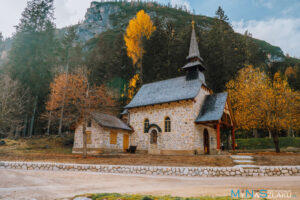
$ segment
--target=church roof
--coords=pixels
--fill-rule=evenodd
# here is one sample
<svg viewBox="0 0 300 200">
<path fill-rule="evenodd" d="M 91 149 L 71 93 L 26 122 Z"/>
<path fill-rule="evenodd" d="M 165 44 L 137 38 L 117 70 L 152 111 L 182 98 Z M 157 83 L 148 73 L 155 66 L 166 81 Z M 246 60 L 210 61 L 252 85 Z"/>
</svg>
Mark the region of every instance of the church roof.
<svg viewBox="0 0 300 200">
<path fill-rule="evenodd" d="M 203 106 L 202 107 L 198 116 L 195 121 L 196 122 L 215 121 L 221 119 L 221 118 L 223 114 L 227 98 L 228 95 L 227 92 L 222 92 L 224 93 L 217 93 L 209 95 L 206 95 Z"/>
<path fill-rule="evenodd" d="M 174 78 L 166 80 L 160 81 L 155 82 L 143 85 L 138 92 L 131 101 L 125 108 L 131 108 L 157 104 L 177 101 L 191 99 L 195 98 L 198 93 L 201 89 L 202 83 L 199 79 L 191 80 L 187 81 L 185 75 L 180 77 Z"/>
<path fill-rule="evenodd" d="M 97 112 L 93 112 L 91 115 L 94 120 L 101 126 L 108 128 L 112 128 L 125 130 L 132 131 L 132 129 L 124 122 L 120 119 L 114 116 L 107 114 Z"/>
</svg>

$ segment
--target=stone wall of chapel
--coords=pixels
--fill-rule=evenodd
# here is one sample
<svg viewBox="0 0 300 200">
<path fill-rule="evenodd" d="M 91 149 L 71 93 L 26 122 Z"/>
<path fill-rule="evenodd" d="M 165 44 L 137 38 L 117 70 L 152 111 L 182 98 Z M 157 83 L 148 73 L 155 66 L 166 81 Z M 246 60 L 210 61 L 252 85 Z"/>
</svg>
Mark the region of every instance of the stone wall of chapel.
<svg viewBox="0 0 300 200">
<path fill-rule="evenodd" d="M 198 117 L 200 110 L 204 104 L 205 96 L 210 94 L 208 90 L 203 88 L 202 87 L 195 99 L 195 103 L 193 105 L 193 114 L 194 120 Z M 203 125 L 197 124 L 194 123 L 193 129 L 194 144 L 193 142 L 194 149 L 199 149 L 201 145 L 203 146 L 203 141 L 202 143 L 200 138 L 199 140 L 199 137 L 203 138 L 203 132 L 204 130 Z M 211 131 L 213 136 L 214 135 L 213 132 L 215 130 L 211 129 L 213 130 L 208 129 L 209 133 L 209 135 Z M 205 147 L 201 148 L 203 149 Z M 203 128 L 200 128 L 201 127 Z"/>
<path fill-rule="evenodd" d="M 205 96 L 210 94 L 208 90 L 202 88 L 194 100 L 175 102 L 130 109 L 130 125 L 134 128 L 134 132 L 131 136 L 130 140 L 132 145 L 137 145 L 139 150 L 148 150 L 149 140 L 150 133 L 144 133 L 144 120 L 149 119 L 149 124 L 156 124 L 161 127 L 162 131 L 158 139 L 158 146 L 160 150 L 197 150 L 198 153 L 203 153 L 204 147 L 203 136 L 204 128 L 207 128 L 209 133 L 210 147 L 211 152 L 216 149 L 216 129 L 199 124 L 195 124 L 194 122 L 198 115 L 200 110 L 203 105 Z M 164 132 L 164 119 L 168 116 L 171 120 L 171 132 Z"/>
<path fill-rule="evenodd" d="M 158 135 L 160 135 L 159 142 L 160 142 L 159 146 L 161 150 L 193 150 L 194 139 L 193 135 L 194 129 L 194 121 L 195 119 L 193 113 L 193 100 L 185 100 L 187 101 L 174 102 L 142 107 L 138 108 L 134 108 L 130 109 L 130 125 L 134 128 L 134 132 L 131 136 L 131 145 L 138 145 L 137 150 L 148 150 L 149 138 L 150 133 L 144 133 L 144 120 L 147 118 L 150 124 L 156 124 L 162 129 L 162 133 Z M 171 120 L 171 132 L 165 132 L 164 127 L 164 119 L 168 116 Z"/>
<path fill-rule="evenodd" d="M 216 150 L 217 146 L 216 129 L 207 126 L 201 125 L 196 125 L 195 144 L 194 142 L 195 147 L 195 151 L 196 149 L 199 154 L 205 153 L 204 152 L 204 129 L 206 129 L 208 130 L 209 138 L 209 142 L 210 152 L 212 152 Z"/>
</svg>

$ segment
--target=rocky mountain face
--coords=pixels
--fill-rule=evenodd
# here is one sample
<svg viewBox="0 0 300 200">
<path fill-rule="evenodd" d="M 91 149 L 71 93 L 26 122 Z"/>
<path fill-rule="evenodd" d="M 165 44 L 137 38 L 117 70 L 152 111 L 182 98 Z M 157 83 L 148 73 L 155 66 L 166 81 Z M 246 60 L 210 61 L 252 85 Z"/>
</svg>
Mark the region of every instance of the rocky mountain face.
<svg viewBox="0 0 300 200">
<path fill-rule="evenodd" d="M 99 34 L 115 27 L 112 24 L 110 19 L 110 15 L 117 13 L 121 11 L 121 9 L 118 5 L 114 4 L 108 4 L 106 3 L 104 4 L 96 2 L 92 2 L 90 8 L 87 9 L 83 23 L 79 24 L 77 30 L 78 38 L 80 42 L 85 42 Z"/>
</svg>

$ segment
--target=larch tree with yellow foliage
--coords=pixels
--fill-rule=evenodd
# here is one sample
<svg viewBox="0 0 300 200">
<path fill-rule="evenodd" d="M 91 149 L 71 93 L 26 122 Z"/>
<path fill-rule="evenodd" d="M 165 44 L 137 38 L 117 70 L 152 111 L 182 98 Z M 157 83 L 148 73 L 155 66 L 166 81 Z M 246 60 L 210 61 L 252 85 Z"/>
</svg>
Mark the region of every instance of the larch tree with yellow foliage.
<svg viewBox="0 0 300 200">
<path fill-rule="evenodd" d="M 130 80 L 128 92 L 128 98 L 131 99 L 135 90 L 136 86 L 136 82 L 139 81 L 142 85 L 143 79 L 142 58 L 144 53 L 145 53 L 142 42 L 143 38 L 149 39 L 153 32 L 155 31 L 156 27 L 154 26 L 152 21 L 149 15 L 144 12 L 144 10 L 140 10 L 136 15 L 137 16 L 133 18 L 129 21 L 124 38 L 127 49 L 127 55 L 132 59 L 133 65 L 135 65 L 139 71 L 139 73 L 137 74 Z"/>
<path fill-rule="evenodd" d="M 235 118 L 239 128 L 247 130 L 250 130 L 254 128 L 259 128 L 269 130 L 272 134 L 276 152 L 280 152 L 279 141 L 279 135 L 280 131 L 290 129 L 288 128 L 299 129 L 299 109 L 297 112 L 300 103 L 299 98 L 299 93 L 292 91 L 286 80 L 282 80 L 279 73 L 276 73 L 272 82 L 266 74 L 258 69 L 253 68 L 253 66 L 249 66 L 240 70 L 236 79 L 229 81 L 226 86 L 228 90 Z"/>
</svg>

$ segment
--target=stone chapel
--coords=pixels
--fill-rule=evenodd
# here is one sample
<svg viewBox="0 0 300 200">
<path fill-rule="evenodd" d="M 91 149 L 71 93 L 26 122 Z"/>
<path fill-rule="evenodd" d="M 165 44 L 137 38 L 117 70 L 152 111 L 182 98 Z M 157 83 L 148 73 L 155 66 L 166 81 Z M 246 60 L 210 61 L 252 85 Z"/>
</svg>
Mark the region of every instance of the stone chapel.
<svg viewBox="0 0 300 200">
<path fill-rule="evenodd" d="M 204 71 L 207 70 L 200 55 L 193 23 L 189 51 L 187 58 L 187 64 L 182 67 L 185 71 L 187 75 L 146 84 L 141 87 L 129 104 L 125 106 L 121 116 L 122 120 L 116 117 L 105 114 L 97 113 L 93 113 L 91 121 L 87 129 L 88 135 L 88 153 L 119 152 L 125 151 L 130 147 L 135 147 L 137 153 L 172 155 L 214 154 L 220 151 L 221 141 L 221 136 L 220 129 L 224 127 L 231 129 L 232 150 L 235 148 L 234 120 L 230 106 L 227 92 L 215 93 L 207 87 L 205 80 Z M 82 151 L 82 129 L 80 125 L 76 128 L 74 142 L 73 153 L 78 153 Z"/>
</svg>

